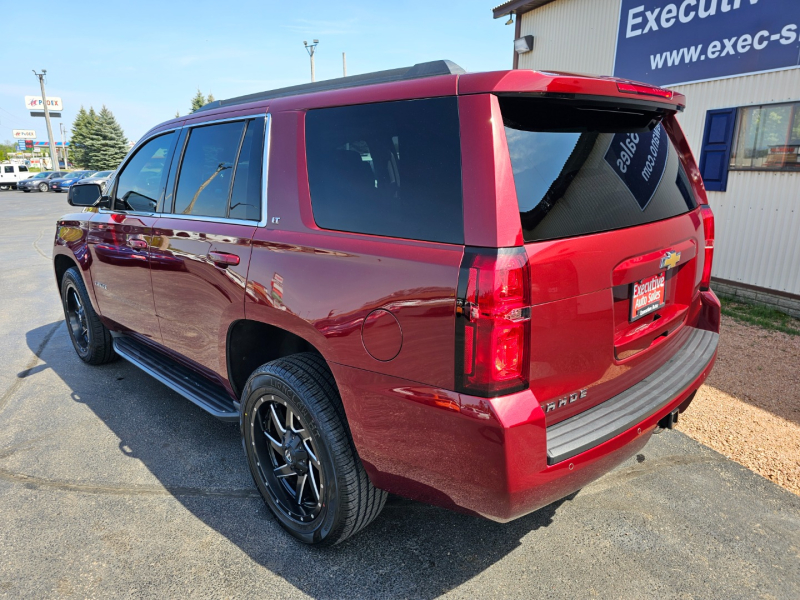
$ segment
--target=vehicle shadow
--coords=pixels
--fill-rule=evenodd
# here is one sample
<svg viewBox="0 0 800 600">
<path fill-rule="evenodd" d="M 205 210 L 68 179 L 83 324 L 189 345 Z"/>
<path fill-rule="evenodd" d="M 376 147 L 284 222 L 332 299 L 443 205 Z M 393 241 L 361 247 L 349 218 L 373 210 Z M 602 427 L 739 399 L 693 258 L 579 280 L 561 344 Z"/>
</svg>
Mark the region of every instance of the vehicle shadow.
<svg viewBox="0 0 800 600">
<path fill-rule="evenodd" d="M 264 506 L 248 472 L 237 426 L 220 422 L 123 360 L 99 367 L 86 366 L 76 357 L 64 327 L 59 327 L 40 356 L 44 364 L 17 374 L 24 378 L 51 369 L 71 391 L 71 400 L 85 405 L 119 440 L 119 452 L 139 460 L 191 514 L 234 544 L 256 562 L 307 594 L 314 597 L 436 597 L 471 579 L 519 547 L 523 536 L 551 524 L 561 504 L 572 499 L 575 495 L 507 524 L 499 524 L 391 496 L 384 511 L 366 530 L 338 546 L 324 550 L 300 544 L 283 531 Z M 27 332 L 27 344 L 35 353 L 54 323 Z M 125 486 L 125 481 L 102 481 L 103 485 Z M 547 566 L 541 565 L 543 578 Z"/>
</svg>

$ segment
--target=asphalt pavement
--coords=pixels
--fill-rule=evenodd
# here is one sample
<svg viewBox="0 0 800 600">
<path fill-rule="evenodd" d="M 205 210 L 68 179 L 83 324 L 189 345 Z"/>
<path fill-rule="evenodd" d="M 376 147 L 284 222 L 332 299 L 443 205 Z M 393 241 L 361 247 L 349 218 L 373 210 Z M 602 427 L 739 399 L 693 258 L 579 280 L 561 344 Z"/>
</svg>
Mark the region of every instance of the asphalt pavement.
<svg viewBox="0 0 800 600">
<path fill-rule="evenodd" d="M 570 498 L 504 525 L 393 497 L 379 518 L 362 533 L 333 549 L 308 548 L 287 535 L 270 516 L 251 481 L 236 426 L 219 422 L 123 360 L 97 368 L 84 365 L 74 353 L 67 334 L 50 261 L 56 217 L 68 211 L 65 194 L 0 192 L 0 240 L 2 307 L 0 314 L 0 585 L 0 597 L 210 597 L 429 598 L 444 596 L 456 598 L 800 598 L 800 498 L 675 431 L 654 436 L 640 454 Z"/>
</svg>

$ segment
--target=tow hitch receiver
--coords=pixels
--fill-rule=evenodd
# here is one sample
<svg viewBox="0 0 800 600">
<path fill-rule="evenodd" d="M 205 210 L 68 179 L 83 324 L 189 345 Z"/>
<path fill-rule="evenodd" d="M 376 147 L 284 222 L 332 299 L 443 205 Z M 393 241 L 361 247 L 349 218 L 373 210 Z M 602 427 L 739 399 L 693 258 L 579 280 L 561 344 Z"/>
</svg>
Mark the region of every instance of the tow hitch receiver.
<svg viewBox="0 0 800 600">
<path fill-rule="evenodd" d="M 663 418 L 658 422 L 658 426 L 655 433 L 657 433 L 664 429 L 673 429 L 675 425 L 678 421 L 679 410 L 677 408 L 669 414 Z"/>
</svg>

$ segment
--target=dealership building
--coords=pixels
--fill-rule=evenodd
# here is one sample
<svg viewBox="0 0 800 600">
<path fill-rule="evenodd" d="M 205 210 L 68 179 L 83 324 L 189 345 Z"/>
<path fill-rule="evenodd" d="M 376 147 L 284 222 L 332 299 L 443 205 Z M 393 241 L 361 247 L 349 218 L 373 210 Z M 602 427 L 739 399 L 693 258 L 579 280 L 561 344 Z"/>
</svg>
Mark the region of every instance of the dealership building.
<svg viewBox="0 0 800 600">
<path fill-rule="evenodd" d="M 504 18 L 515 25 L 514 68 L 609 75 L 656 84 L 686 95 L 687 107 L 679 117 L 701 169 L 716 223 L 716 234 L 712 286 L 717 291 L 776 306 L 800 317 L 800 0 L 516 0 L 494 7 L 494 18 Z"/>
</svg>

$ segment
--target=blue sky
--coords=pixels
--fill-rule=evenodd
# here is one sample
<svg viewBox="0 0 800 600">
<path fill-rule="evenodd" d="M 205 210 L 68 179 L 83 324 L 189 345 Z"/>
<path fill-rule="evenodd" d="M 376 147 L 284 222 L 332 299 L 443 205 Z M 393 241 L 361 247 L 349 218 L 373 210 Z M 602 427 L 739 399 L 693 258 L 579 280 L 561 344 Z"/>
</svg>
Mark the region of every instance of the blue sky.
<svg viewBox="0 0 800 600">
<path fill-rule="evenodd" d="M 217 99 L 309 82 L 309 58 L 301 42 L 319 38 L 316 59 L 317 81 L 342 75 L 342 51 L 347 53 L 348 75 L 404 66 L 446 57 L 472 72 L 511 68 L 513 27 L 504 25 L 504 19 L 492 20 L 491 8 L 500 2 L 467 0 L 441 4 L 416 0 L 397 2 L 239 2 L 206 1 L 182 2 L 138 0 L 132 2 L 70 2 L 42 17 L 32 4 L 3 2 L 3 23 L 16 25 L 4 45 L 0 86 L 0 140 L 11 140 L 11 129 L 35 128 L 38 141 L 47 140 L 44 118 L 31 118 L 24 105 L 24 95 L 39 95 L 39 85 L 32 71 L 47 68 L 47 94 L 62 97 L 65 108 L 62 120 L 70 128 L 79 106 L 100 108 L 104 104 L 113 112 L 130 139 L 136 140 L 153 125 L 189 111 L 190 101 L 198 87 L 206 94 L 211 91 Z M 35 41 L 35 49 L 11 50 L 16 34 L 22 39 Z M 58 35 L 47 45 L 48 29 Z M 53 128 L 57 137 L 58 119 Z"/>
</svg>

